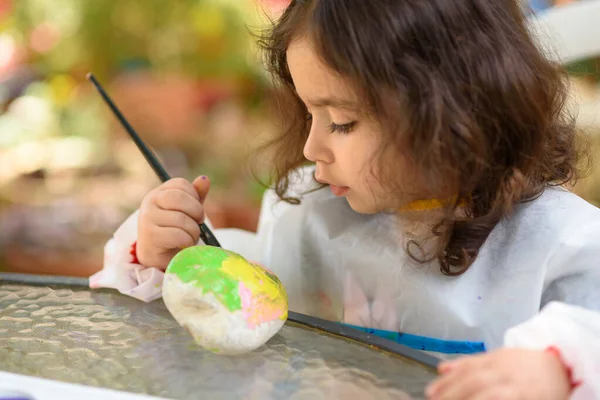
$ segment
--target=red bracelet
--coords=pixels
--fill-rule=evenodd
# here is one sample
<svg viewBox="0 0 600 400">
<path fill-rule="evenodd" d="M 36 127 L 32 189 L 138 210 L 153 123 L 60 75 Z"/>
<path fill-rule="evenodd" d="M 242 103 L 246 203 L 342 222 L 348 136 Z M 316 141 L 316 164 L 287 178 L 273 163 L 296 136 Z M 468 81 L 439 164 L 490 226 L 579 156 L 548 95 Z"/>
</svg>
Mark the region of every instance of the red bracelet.
<svg viewBox="0 0 600 400">
<path fill-rule="evenodd" d="M 135 264 L 140 264 L 140 263 L 137 256 L 137 241 L 133 243 L 130 249 L 130 254 L 132 257 L 133 258 L 131 262 Z"/>
<path fill-rule="evenodd" d="M 581 379 L 578 381 L 574 379 L 573 374 L 573 370 L 571 366 L 567 365 L 563 357 L 561 351 L 557 347 L 553 346 L 549 346 L 545 351 L 555 356 L 560 362 L 563 366 L 567 374 L 568 379 L 570 383 L 571 391 L 579 387 L 582 383 Z"/>
</svg>

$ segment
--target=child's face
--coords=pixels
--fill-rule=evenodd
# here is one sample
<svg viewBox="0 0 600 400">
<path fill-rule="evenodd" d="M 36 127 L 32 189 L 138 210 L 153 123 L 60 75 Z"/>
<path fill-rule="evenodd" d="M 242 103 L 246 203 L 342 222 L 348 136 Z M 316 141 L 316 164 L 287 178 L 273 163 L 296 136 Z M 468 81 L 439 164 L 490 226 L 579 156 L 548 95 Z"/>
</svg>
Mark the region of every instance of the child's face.
<svg viewBox="0 0 600 400">
<path fill-rule="evenodd" d="M 312 48 L 311 41 L 304 39 L 298 39 L 289 46 L 287 53 L 288 66 L 293 79 L 296 90 L 312 117 L 311 131 L 304 147 L 304 154 L 307 159 L 316 163 L 316 177 L 320 182 L 329 184 L 334 194 L 346 197 L 351 207 L 356 211 L 362 213 L 374 213 L 390 209 L 398 209 L 409 201 L 396 194 L 392 196 L 388 187 L 388 191 L 378 178 L 379 165 L 398 165 L 398 177 L 409 175 L 402 165 L 406 164 L 403 157 L 389 145 L 382 153 L 383 137 L 380 125 L 372 118 L 365 114 L 366 107 L 357 97 L 346 80 L 324 65 Z"/>
</svg>

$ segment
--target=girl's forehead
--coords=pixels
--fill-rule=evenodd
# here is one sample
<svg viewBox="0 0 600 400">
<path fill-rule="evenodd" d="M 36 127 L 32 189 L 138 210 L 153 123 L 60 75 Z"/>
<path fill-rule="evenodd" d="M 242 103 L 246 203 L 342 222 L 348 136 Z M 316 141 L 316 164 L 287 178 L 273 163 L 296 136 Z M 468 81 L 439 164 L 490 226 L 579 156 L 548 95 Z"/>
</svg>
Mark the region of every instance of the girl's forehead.
<svg viewBox="0 0 600 400">
<path fill-rule="evenodd" d="M 356 106 L 358 101 L 349 79 L 342 76 L 326 65 L 317 52 L 311 41 L 305 38 L 301 38 L 296 40 L 292 41 L 287 50 L 287 60 L 289 69 L 297 92 L 305 103 L 315 106 L 326 106 L 342 108 L 350 108 Z"/>
</svg>

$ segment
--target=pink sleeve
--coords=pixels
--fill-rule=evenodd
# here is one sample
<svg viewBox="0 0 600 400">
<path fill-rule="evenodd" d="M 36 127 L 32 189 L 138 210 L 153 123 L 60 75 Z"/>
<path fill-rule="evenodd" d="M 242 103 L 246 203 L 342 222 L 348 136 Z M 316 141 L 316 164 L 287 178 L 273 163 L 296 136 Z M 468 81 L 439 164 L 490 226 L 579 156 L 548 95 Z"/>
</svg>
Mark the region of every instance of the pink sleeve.
<svg viewBox="0 0 600 400">
<path fill-rule="evenodd" d="M 505 336 L 505 346 L 512 347 L 545 350 L 549 351 L 560 357 L 568 372 L 573 389 L 571 400 L 577 400 L 600 399 L 600 313 L 564 303 L 551 302 L 539 314 L 522 324 L 508 330 Z"/>
<path fill-rule="evenodd" d="M 164 272 L 155 268 L 147 268 L 139 264 L 136 254 L 138 211 L 136 211 L 120 226 L 105 246 L 104 251 L 103 269 L 89 278 L 89 285 L 91 289 L 104 288 L 115 289 L 124 294 L 145 302 L 150 302 L 162 296 L 162 284 Z"/>
</svg>

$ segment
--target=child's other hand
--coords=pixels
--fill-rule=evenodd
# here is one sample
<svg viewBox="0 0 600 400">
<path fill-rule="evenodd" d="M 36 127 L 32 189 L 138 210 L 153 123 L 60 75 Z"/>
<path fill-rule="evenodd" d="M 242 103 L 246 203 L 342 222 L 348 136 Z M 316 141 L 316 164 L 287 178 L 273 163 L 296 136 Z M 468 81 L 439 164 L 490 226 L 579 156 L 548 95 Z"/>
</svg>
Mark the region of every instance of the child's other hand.
<svg viewBox="0 0 600 400">
<path fill-rule="evenodd" d="M 209 180 L 203 176 L 196 179 L 193 183 L 181 178 L 173 178 L 150 192 L 144 197 L 140 210 L 138 226 L 137 256 L 140 263 L 145 266 L 166 269 L 170 261 L 181 249 L 195 245 L 198 241 L 200 236 L 199 223 L 204 221 L 204 211 L 203 204 L 210 187 Z"/>
<path fill-rule="evenodd" d="M 565 400 L 569 398 L 571 388 L 567 372 L 558 357 L 548 352 L 534 350 L 512 349 L 501 349 L 484 355 L 472 356 L 440 364 L 439 373 L 442 375 L 427 388 L 426 395 L 429 400 L 447 400 L 451 399 L 472 400 L 506 400 L 510 399 L 529 400 Z"/>
</svg>

